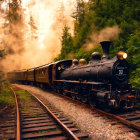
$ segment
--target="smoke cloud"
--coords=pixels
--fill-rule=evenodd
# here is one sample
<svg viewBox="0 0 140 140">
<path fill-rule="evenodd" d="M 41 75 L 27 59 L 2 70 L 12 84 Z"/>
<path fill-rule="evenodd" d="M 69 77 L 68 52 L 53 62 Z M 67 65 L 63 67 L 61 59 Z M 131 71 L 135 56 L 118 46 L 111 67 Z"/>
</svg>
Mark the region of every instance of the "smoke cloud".
<svg viewBox="0 0 140 140">
<path fill-rule="evenodd" d="M 8 48 L 5 47 L 7 50 L 8 55 L 3 59 L 1 61 L 1 67 L 2 67 L 4 71 L 10 71 L 15 70 L 26 69 L 53 62 L 54 58 L 60 53 L 61 47 L 61 40 L 62 30 L 65 25 L 69 26 L 71 30 L 72 33 L 73 29 L 73 20 L 71 16 L 73 7 L 73 2 L 75 1 L 67 0 L 46 0 L 37 0 L 31 1 L 33 0 L 25 1 L 23 0 L 22 6 L 23 8 L 21 12 L 23 18 L 23 22 L 19 22 L 21 23 L 15 25 L 11 25 L 12 27 L 12 35 L 7 33 L 5 37 L 4 35 L 3 41 L 7 44 L 3 44 L 4 46 L 8 46 Z M 3 34 L 7 31 L 4 29 Z"/>
<path fill-rule="evenodd" d="M 91 49 L 102 41 L 108 41 L 117 39 L 120 33 L 121 33 L 121 29 L 116 25 L 117 26 L 109 27 L 103 29 L 99 32 L 98 33 L 93 31 L 93 32 L 90 36 L 88 40 L 86 42 L 84 46 L 85 50 L 89 51 Z"/>
</svg>

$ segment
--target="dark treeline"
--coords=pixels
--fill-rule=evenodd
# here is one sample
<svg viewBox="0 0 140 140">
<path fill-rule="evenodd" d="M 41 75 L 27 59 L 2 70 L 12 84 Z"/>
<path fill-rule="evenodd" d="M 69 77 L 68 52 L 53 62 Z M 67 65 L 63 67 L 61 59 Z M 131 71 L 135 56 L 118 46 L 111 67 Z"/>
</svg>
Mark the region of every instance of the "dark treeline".
<svg viewBox="0 0 140 140">
<path fill-rule="evenodd" d="M 88 39 L 90 42 L 90 36 L 93 32 L 94 31 L 95 33 L 100 31 L 107 27 L 119 26 L 117 27 L 119 27 L 121 31 L 117 39 L 112 39 L 111 41 L 113 42 L 110 51 L 110 55 L 111 57 L 115 56 L 118 51 L 122 50 L 128 53 L 128 57 L 127 59 L 130 65 L 131 71 L 131 76 L 130 81 L 135 87 L 140 88 L 140 15 L 139 17 L 140 9 L 140 1 L 138 0 L 89 0 L 89 2 L 84 2 L 84 0 L 77 0 L 77 4 L 76 9 L 72 15 L 75 20 L 74 27 L 74 35 L 72 36 L 69 32 L 69 27 L 66 26 L 63 30 L 62 41 L 62 47 L 60 55 L 56 58 L 55 57 L 55 61 L 57 60 L 75 58 L 79 59 L 84 58 L 88 61 L 90 60 L 91 54 L 94 51 L 98 51 L 102 53 L 101 47 L 98 46 L 100 45 L 96 45 L 89 50 L 88 51 L 84 49 L 84 47 Z"/>
</svg>

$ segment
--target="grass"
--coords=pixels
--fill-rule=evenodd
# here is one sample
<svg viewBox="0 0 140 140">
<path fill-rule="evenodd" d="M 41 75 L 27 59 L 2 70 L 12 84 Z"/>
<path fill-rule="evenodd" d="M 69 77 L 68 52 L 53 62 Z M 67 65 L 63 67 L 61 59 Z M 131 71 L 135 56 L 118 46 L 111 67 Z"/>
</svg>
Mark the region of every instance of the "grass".
<svg viewBox="0 0 140 140">
<path fill-rule="evenodd" d="M 32 117 L 40 117 L 40 113 L 35 113 L 37 114 L 33 114 Z"/>
<path fill-rule="evenodd" d="M 43 133 L 55 131 L 61 130 L 58 128 L 51 128 L 53 129 L 41 130 L 43 131 L 38 131 L 38 133 Z M 36 132 L 35 131 L 35 133 L 36 133 Z"/>
<path fill-rule="evenodd" d="M 20 91 L 16 91 L 17 96 L 20 96 L 20 100 L 22 101 L 25 106 L 24 105 L 24 109 L 26 112 L 29 108 L 29 103 L 32 96 L 29 94 L 28 93 L 26 90 L 18 90 Z"/>
<path fill-rule="evenodd" d="M 9 107 L 13 107 L 15 104 L 14 95 L 9 87 L 10 87 L 10 85 L 8 81 L 4 81 L 0 83 L 0 108 L 4 108 L 5 106 Z"/>
</svg>

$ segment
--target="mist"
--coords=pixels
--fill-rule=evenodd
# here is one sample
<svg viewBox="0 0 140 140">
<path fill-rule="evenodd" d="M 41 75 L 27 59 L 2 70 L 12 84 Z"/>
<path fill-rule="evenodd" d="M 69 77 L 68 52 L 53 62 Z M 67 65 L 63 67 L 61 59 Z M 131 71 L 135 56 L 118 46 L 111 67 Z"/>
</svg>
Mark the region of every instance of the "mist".
<svg viewBox="0 0 140 140">
<path fill-rule="evenodd" d="M 93 31 L 91 35 L 90 35 L 88 39 L 84 45 L 85 50 L 89 51 L 91 49 L 100 43 L 100 42 L 105 41 L 109 41 L 117 39 L 120 33 L 121 33 L 121 30 L 117 25 L 112 27 L 107 27 L 98 32 L 95 32 L 94 28 Z"/>
<path fill-rule="evenodd" d="M 60 52 L 61 48 L 61 41 L 62 31 L 65 25 L 69 26 L 72 34 L 73 30 L 73 20 L 71 16 L 73 9 L 73 3 L 74 1 L 69 0 L 65 1 L 59 0 L 46 0 L 48 1 L 42 0 L 33 0 L 35 1 L 29 0 L 31 1 L 23 1 L 22 6 L 22 11 L 21 11 L 23 20 L 18 24 L 14 25 L 14 24 L 11 25 L 13 30 L 12 32 L 19 35 L 18 37 L 13 36 L 9 34 L 9 35 L 4 36 L 3 40 L 7 43 L 8 48 L 4 48 L 7 50 L 7 54 L 5 58 L 1 60 L 1 67 L 5 71 L 11 71 L 16 70 L 27 69 L 38 66 L 53 62 L 54 58 L 57 57 Z M 4 34 L 6 30 L 4 28 L 3 32 Z"/>
</svg>

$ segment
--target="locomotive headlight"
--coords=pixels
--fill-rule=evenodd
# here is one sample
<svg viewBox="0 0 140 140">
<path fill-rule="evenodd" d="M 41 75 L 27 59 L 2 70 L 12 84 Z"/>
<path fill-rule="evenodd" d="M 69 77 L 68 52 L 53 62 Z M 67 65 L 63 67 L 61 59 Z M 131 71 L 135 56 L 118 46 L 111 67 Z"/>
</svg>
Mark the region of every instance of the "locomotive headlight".
<svg viewBox="0 0 140 140">
<path fill-rule="evenodd" d="M 123 52 L 124 51 L 119 51 L 117 55 L 117 58 L 121 60 L 128 58 L 127 57 L 127 53 Z"/>
<path fill-rule="evenodd" d="M 124 59 L 128 58 L 127 57 L 127 53 L 124 53 L 123 56 Z"/>
</svg>

